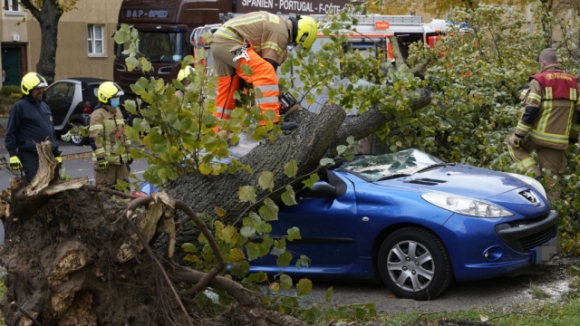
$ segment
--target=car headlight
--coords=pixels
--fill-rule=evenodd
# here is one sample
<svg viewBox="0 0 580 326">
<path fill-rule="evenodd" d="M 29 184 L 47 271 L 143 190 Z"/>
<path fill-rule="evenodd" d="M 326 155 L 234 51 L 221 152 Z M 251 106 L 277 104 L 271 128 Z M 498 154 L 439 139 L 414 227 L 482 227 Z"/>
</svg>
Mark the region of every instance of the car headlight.
<svg viewBox="0 0 580 326">
<path fill-rule="evenodd" d="M 546 199 L 547 195 L 545 189 L 539 181 L 535 179 L 525 175 L 518 174 L 512 173 L 508 173 L 509 175 L 518 179 L 526 183 L 542 194 Z"/>
<path fill-rule="evenodd" d="M 439 207 L 459 214 L 477 217 L 503 217 L 512 216 L 513 213 L 495 205 L 482 201 L 471 198 L 445 193 L 430 192 L 422 194 L 421 197 L 428 202 Z"/>
</svg>

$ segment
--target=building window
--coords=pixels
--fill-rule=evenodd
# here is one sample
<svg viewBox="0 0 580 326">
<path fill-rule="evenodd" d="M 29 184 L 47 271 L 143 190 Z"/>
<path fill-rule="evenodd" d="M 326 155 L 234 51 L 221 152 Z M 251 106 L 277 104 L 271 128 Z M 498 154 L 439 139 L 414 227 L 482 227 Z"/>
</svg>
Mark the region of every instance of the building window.
<svg viewBox="0 0 580 326">
<path fill-rule="evenodd" d="M 87 50 L 89 56 L 104 56 L 103 33 L 103 25 L 95 25 L 89 24 L 87 27 L 87 46 L 88 46 Z"/>
<path fill-rule="evenodd" d="M 19 0 L 4 0 L 4 10 L 8 13 L 21 13 L 20 4 L 19 5 Z"/>
</svg>

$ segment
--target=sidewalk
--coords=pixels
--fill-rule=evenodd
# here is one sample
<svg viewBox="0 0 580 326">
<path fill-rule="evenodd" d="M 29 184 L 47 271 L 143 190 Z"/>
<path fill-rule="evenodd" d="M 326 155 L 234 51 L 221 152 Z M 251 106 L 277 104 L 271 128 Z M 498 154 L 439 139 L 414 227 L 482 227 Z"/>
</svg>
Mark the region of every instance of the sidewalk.
<svg viewBox="0 0 580 326">
<path fill-rule="evenodd" d="M 62 153 L 61 152 L 61 157 L 65 158 L 68 156 L 81 154 L 93 152 L 89 145 L 80 146 L 76 146 L 70 143 L 58 140 L 59 149 Z M 5 147 L 5 141 L 4 132 L 0 133 L 0 156 L 4 156 L 8 159 L 8 152 Z M 0 117 L 0 128 L 3 132 L 7 125 L 7 117 Z"/>
</svg>

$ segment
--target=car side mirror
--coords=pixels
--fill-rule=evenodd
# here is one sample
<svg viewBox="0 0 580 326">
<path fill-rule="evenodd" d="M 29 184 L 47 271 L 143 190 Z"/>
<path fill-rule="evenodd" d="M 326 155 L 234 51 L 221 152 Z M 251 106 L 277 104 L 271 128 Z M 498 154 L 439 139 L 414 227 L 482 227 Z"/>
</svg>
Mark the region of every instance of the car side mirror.
<svg viewBox="0 0 580 326">
<path fill-rule="evenodd" d="M 314 184 L 311 189 L 307 192 L 306 196 L 309 197 L 323 197 L 336 196 L 336 187 L 331 185 L 328 183 L 319 181 Z"/>
</svg>

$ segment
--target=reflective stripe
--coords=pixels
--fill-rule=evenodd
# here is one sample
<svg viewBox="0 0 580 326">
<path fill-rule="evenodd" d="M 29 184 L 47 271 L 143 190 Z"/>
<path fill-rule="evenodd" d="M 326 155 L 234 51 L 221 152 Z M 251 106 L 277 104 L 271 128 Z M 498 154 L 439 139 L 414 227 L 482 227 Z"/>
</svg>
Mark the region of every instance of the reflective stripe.
<svg viewBox="0 0 580 326">
<path fill-rule="evenodd" d="M 570 91 L 570 100 L 573 101 L 577 101 L 578 97 L 577 99 L 577 89 L 571 88 Z"/>
<path fill-rule="evenodd" d="M 527 96 L 529 96 L 527 97 L 533 100 L 537 100 L 535 101 L 541 102 L 541 96 L 538 94 L 531 92 L 529 92 Z"/>
<path fill-rule="evenodd" d="M 215 35 L 217 35 L 227 39 L 229 39 L 242 43 L 243 41 L 243 39 L 238 35 L 234 32 L 229 29 L 225 28 L 219 28 L 215 33 Z"/>
<path fill-rule="evenodd" d="M 548 121 L 552 113 L 553 107 L 553 102 L 550 100 L 546 101 L 544 101 L 542 114 L 535 130 L 541 133 L 546 131 L 547 125 L 548 125 Z"/>
<path fill-rule="evenodd" d="M 279 102 L 279 98 L 277 97 L 265 97 L 263 98 L 256 98 L 257 105 L 258 104 L 273 103 L 277 103 Z"/>
<path fill-rule="evenodd" d="M 278 24 L 280 23 L 280 21 L 279 17 L 273 14 L 269 13 L 268 15 L 269 19 L 270 22 Z"/>
<path fill-rule="evenodd" d="M 89 131 L 102 130 L 104 129 L 103 125 L 99 125 L 101 124 L 97 125 L 92 125 L 89 127 Z"/>
<path fill-rule="evenodd" d="M 571 129 L 575 131 L 580 131 L 580 125 L 576 124 L 572 124 Z"/>
<path fill-rule="evenodd" d="M 232 109 L 228 109 L 220 108 L 216 107 L 216 113 L 223 115 L 225 114 L 226 115 L 231 115 Z"/>
<path fill-rule="evenodd" d="M 544 133 L 534 130 L 532 130 L 530 134 L 533 137 L 537 139 L 560 144 L 568 144 L 568 136 L 555 134 Z"/>
<path fill-rule="evenodd" d="M 101 149 L 97 149 L 93 152 L 95 155 L 104 154 L 105 154 L 105 152 L 104 148 L 99 148 Z"/>
<path fill-rule="evenodd" d="M 274 91 L 278 91 L 279 93 L 279 87 L 276 85 L 270 85 L 268 86 L 257 86 L 253 87 L 256 88 L 260 90 L 262 92 Z"/>
<path fill-rule="evenodd" d="M 252 24 L 257 22 L 266 21 L 266 16 L 262 14 L 257 14 L 249 17 L 243 18 L 233 19 L 224 24 L 225 27 L 232 27 Z"/>
<path fill-rule="evenodd" d="M 532 157 L 529 157 L 519 162 L 522 165 L 523 169 L 527 169 L 537 164 L 535 162 Z"/>
<path fill-rule="evenodd" d="M 270 49 L 275 50 L 278 54 L 282 52 L 282 50 L 278 44 L 274 42 L 264 42 L 266 43 L 262 43 L 262 49 Z"/>
<path fill-rule="evenodd" d="M 553 94 L 552 87 L 546 87 L 545 90 L 545 94 L 543 100 L 548 100 L 553 99 Z"/>
<path fill-rule="evenodd" d="M 114 121 L 118 124 L 116 125 L 123 125 L 125 124 L 125 120 L 123 119 L 117 119 Z"/>
<path fill-rule="evenodd" d="M 520 123 L 519 121 L 516 128 L 522 130 L 526 132 L 530 132 L 529 131 L 531 128 L 531 126 L 527 125 L 520 121 Z"/>
</svg>

